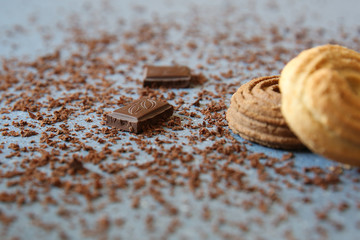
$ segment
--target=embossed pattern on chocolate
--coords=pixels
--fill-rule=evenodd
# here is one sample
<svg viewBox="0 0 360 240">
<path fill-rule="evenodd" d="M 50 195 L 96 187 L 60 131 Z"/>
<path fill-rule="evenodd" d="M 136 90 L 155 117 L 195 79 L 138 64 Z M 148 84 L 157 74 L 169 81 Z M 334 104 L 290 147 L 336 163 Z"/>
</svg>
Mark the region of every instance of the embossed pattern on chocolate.
<svg viewBox="0 0 360 240">
<path fill-rule="evenodd" d="M 159 101 L 143 97 L 121 108 L 114 111 L 113 113 L 106 115 L 106 124 L 117 128 L 123 130 L 131 132 L 140 133 L 146 129 L 151 127 L 164 120 L 171 116 L 173 112 L 173 107 L 169 104 L 167 102 Z"/>
</svg>

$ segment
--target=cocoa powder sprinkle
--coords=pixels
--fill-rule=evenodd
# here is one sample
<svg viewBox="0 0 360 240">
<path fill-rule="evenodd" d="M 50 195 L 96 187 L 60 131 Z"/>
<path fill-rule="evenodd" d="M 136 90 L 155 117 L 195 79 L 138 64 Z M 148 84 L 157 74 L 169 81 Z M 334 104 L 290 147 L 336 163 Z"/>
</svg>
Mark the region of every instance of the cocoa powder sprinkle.
<svg viewBox="0 0 360 240">
<path fill-rule="evenodd" d="M 113 7 L 114 1 L 100 1 L 98 6 L 85 1 L 82 12 L 92 15 L 86 25 L 76 13 L 53 29 L 44 27 L 36 19 L 36 13 L 29 27 L 20 26 L 7 29 L 9 39 L 0 43 L 6 45 L 29 32 L 35 27 L 49 46 L 47 54 L 39 53 L 34 57 L 2 57 L 0 69 L 0 113 L 1 117 L 0 168 L 0 219 L 6 239 L 24 239 L 13 229 L 22 229 L 24 224 L 31 224 L 41 236 L 57 236 L 61 239 L 92 237 L 99 239 L 125 239 L 138 236 L 145 231 L 150 239 L 184 238 L 265 239 L 270 228 L 278 238 L 295 239 L 303 237 L 324 238 L 339 236 L 350 228 L 360 229 L 360 220 L 356 214 L 360 208 L 358 197 L 360 190 L 359 169 L 339 165 L 317 157 L 309 152 L 285 152 L 263 148 L 244 140 L 229 130 L 225 116 L 232 95 L 240 85 L 256 76 L 279 74 L 284 64 L 300 51 L 310 46 L 333 41 L 359 50 L 358 36 L 350 37 L 359 30 L 350 31 L 343 26 L 338 28 L 340 38 L 335 39 L 324 29 L 302 25 L 300 21 L 294 26 L 286 22 L 279 24 L 261 20 L 263 16 L 249 2 L 249 12 L 232 5 L 231 1 L 216 10 L 217 18 L 210 17 L 205 10 L 195 4 L 187 10 L 185 19 L 180 12 L 168 17 L 155 15 L 145 19 L 151 9 L 135 3 L 130 13 L 137 17 L 127 19 Z M 174 114 L 168 121 L 140 134 L 128 133 L 105 125 L 106 114 L 128 104 L 141 96 L 167 101 L 174 107 Z M 145 65 L 159 65 L 163 63 L 174 65 L 185 64 L 192 70 L 190 87 L 182 89 L 142 88 L 142 75 Z M 51 30 L 68 36 L 61 45 L 51 47 Z M 106 16 L 116 13 L 114 29 L 104 29 Z M 269 14 L 279 8 L 278 1 L 268 1 Z M 309 220 L 308 229 L 304 230 L 302 223 Z M 352 220 L 343 222 L 336 214 Z M 294 229 L 292 222 L 300 223 Z"/>
</svg>

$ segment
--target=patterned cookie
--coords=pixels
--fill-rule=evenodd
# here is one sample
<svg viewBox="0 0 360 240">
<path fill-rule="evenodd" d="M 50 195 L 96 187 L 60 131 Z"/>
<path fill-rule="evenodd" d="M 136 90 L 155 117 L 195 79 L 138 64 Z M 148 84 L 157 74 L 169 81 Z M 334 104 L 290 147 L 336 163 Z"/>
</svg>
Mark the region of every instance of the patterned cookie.
<svg viewBox="0 0 360 240">
<path fill-rule="evenodd" d="M 280 108 L 281 95 L 278 86 L 279 76 L 269 76 L 254 79 L 247 83 L 242 85 L 232 97 L 230 106 L 226 114 L 226 118 L 231 129 L 245 139 L 255 142 L 268 147 L 284 149 L 301 149 L 305 147 L 290 130 L 287 125 L 281 113 Z"/>
<path fill-rule="evenodd" d="M 341 46 L 335 45 L 324 45 L 304 51 L 286 65 L 282 72 L 279 85 L 282 93 L 282 112 L 289 126 L 293 131 L 309 149 L 330 159 L 349 164 L 360 166 L 360 53 Z"/>
</svg>

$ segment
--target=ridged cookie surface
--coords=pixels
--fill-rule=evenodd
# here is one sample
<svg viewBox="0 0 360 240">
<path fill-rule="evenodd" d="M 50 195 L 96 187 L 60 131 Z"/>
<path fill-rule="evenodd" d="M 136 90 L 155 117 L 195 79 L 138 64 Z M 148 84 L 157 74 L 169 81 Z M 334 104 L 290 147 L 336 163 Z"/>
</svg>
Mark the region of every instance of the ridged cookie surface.
<svg viewBox="0 0 360 240">
<path fill-rule="evenodd" d="M 293 131 L 308 148 L 317 153 L 334 160 L 348 164 L 360 166 L 360 53 L 341 46 L 335 45 L 325 45 L 303 51 L 286 65 L 281 74 L 280 83 L 279 83 L 282 95 L 282 112 L 288 124 Z"/>
<path fill-rule="evenodd" d="M 280 105 L 281 99 L 278 85 L 279 77 L 277 76 L 268 76 L 254 79 L 245 84 L 242 85 L 232 97 L 230 106 L 226 114 L 229 127 L 236 133 L 245 139 L 270 147 L 285 149 L 299 149 L 304 148 L 304 146 L 289 129 L 280 111 Z"/>
</svg>

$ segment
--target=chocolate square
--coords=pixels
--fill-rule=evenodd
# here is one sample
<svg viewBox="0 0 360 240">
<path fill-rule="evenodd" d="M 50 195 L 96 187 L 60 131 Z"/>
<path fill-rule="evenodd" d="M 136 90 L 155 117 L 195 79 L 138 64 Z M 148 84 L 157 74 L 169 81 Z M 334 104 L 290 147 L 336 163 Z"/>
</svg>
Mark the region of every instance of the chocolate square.
<svg viewBox="0 0 360 240">
<path fill-rule="evenodd" d="M 146 87 L 157 88 L 161 87 L 174 88 L 184 88 L 189 87 L 191 79 L 191 72 L 189 68 L 185 66 L 146 66 L 144 74 L 143 86 Z"/>
<path fill-rule="evenodd" d="M 113 113 L 106 115 L 106 124 L 117 128 L 126 131 L 138 133 L 143 132 L 146 128 L 150 128 L 163 121 L 170 117 L 173 113 L 173 107 L 166 102 L 151 99 L 143 97 L 121 108 L 114 111 Z"/>
</svg>

